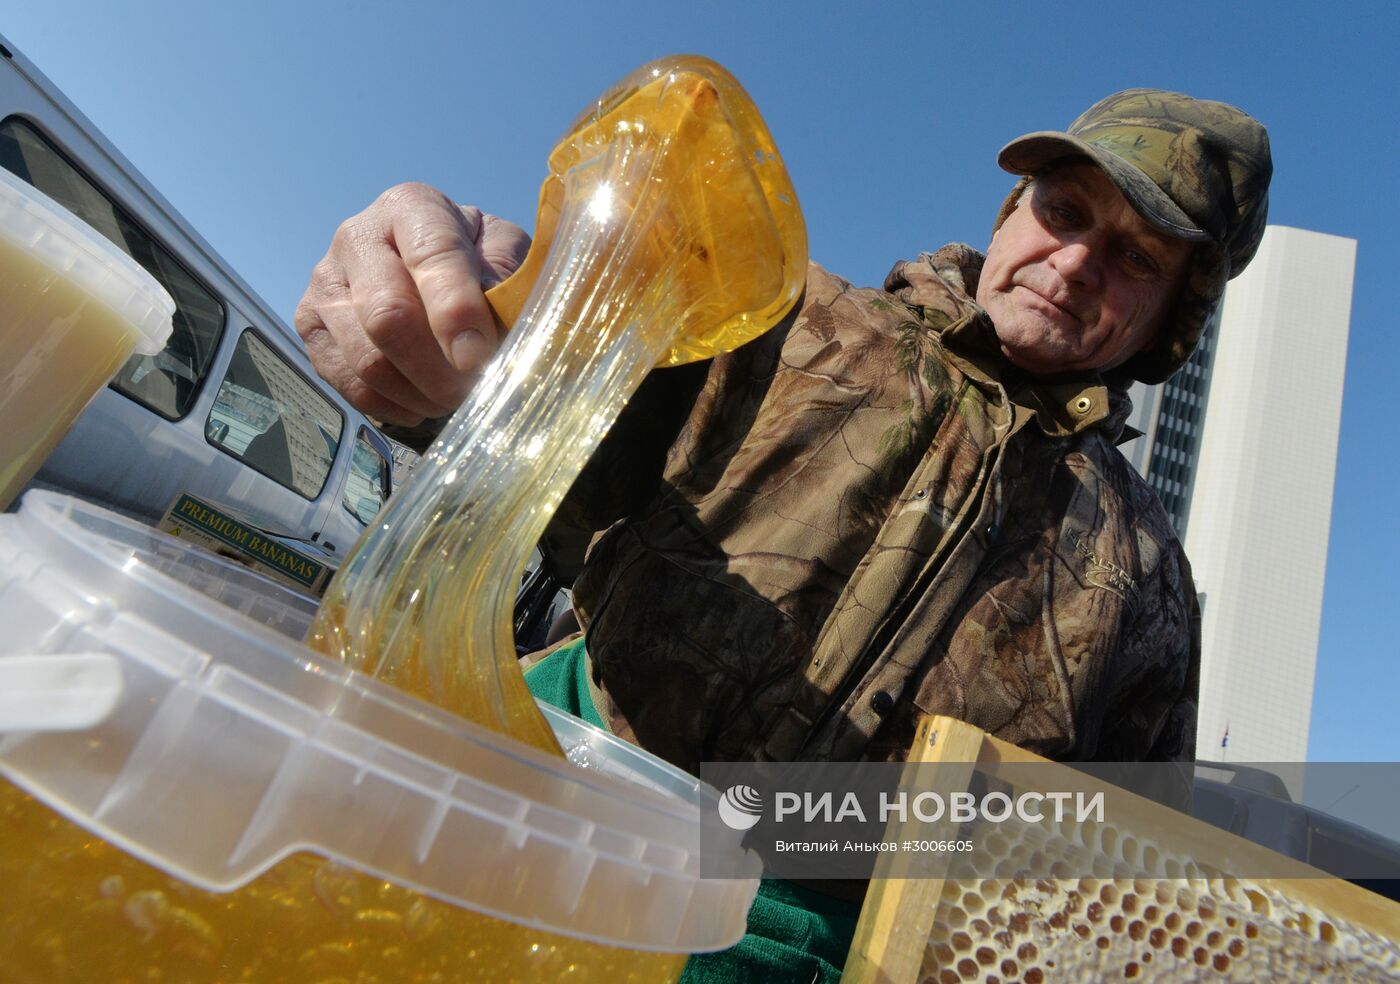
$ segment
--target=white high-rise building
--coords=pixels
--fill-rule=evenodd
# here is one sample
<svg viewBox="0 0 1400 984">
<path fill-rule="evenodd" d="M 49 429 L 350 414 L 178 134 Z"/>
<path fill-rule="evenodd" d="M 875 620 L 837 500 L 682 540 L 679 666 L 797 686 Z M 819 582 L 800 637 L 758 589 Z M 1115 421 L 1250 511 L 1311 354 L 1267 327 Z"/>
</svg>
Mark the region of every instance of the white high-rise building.
<svg viewBox="0 0 1400 984">
<path fill-rule="evenodd" d="M 1354 239 L 1271 225 L 1250 268 L 1229 284 L 1220 313 L 1188 366 L 1162 387 L 1134 386 L 1134 425 L 1146 435 L 1123 449 L 1158 492 L 1182 535 L 1203 603 L 1203 656 L 1197 750 L 1199 758 L 1244 762 L 1303 762 L 1306 756 L 1325 574 L 1356 247 Z"/>
</svg>

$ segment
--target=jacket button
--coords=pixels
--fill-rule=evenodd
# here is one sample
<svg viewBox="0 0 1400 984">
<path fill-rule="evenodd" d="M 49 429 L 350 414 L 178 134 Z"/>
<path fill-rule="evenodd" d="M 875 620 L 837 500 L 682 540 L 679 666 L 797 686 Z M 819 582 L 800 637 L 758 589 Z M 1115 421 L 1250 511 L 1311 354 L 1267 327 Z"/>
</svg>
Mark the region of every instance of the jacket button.
<svg viewBox="0 0 1400 984">
<path fill-rule="evenodd" d="M 888 693 L 884 691 L 878 691 L 871 698 L 871 706 L 874 712 L 878 715 L 883 716 L 887 714 L 893 709 L 895 702 L 893 697 Z"/>
<path fill-rule="evenodd" d="M 995 541 L 1000 533 L 1000 528 L 998 524 L 994 522 L 988 524 L 984 530 L 985 537 L 989 541 Z"/>
</svg>

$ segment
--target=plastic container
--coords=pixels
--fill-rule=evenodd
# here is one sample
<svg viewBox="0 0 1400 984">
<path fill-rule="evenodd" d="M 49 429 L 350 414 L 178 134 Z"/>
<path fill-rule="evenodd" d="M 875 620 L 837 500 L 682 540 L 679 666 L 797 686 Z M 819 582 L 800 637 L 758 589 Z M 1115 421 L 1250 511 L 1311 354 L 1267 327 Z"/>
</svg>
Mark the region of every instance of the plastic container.
<svg viewBox="0 0 1400 984">
<path fill-rule="evenodd" d="M 0 420 L 0 509 L 6 508 L 65 434 L 77 416 L 134 352 L 154 356 L 163 348 L 171 332 L 175 305 L 169 294 L 139 265 L 58 203 L 0 167 Z"/>
<path fill-rule="evenodd" d="M 699 879 L 700 803 L 714 791 L 639 749 L 553 709 L 546 712 L 572 763 L 496 735 L 318 655 L 297 642 L 314 615 L 314 602 L 262 577 L 82 501 L 36 490 L 0 527 L 0 666 L 92 661 L 65 692 L 71 730 L 14 730 L 0 717 L 0 772 L 44 808 L 6 787 L 0 806 L 0 885 L 10 914 L 0 936 L 0 964 L 80 980 L 74 960 L 101 959 L 105 979 L 133 978 L 152 965 L 191 977 L 314 980 L 367 973 L 391 980 L 665 979 L 678 973 L 686 953 L 727 947 L 742 935 L 757 879 Z M 32 700 L 53 700 L 54 681 L 39 675 Z"/>
</svg>

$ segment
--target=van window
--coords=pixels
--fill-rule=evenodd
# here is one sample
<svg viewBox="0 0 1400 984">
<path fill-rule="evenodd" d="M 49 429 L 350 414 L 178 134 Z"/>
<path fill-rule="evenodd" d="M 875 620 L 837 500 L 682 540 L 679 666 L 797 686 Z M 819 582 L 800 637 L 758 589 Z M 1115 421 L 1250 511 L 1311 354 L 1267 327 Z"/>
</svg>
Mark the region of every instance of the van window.
<svg viewBox="0 0 1400 984">
<path fill-rule="evenodd" d="M 385 456 L 369 441 L 367 429 L 361 427 L 353 450 L 350 472 L 346 482 L 343 499 L 344 506 L 361 524 L 368 525 L 382 506 L 390 491 L 390 465 Z"/>
<path fill-rule="evenodd" d="M 421 456 L 417 452 L 389 437 L 389 441 L 392 451 L 393 463 L 391 473 L 391 494 L 397 490 L 410 473 Z"/>
<path fill-rule="evenodd" d="M 182 418 L 192 405 L 218 346 L 226 316 L 221 301 L 176 260 L 173 254 L 144 231 L 131 217 L 31 124 L 15 116 L 0 122 L 0 164 L 63 205 L 130 255 L 170 292 L 176 303 L 172 335 L 165 349 L 155 356 L 133 356 L 113 380 L 112 387 L 169 419 Z"/>
<path fill-rule="evenodd" d="M 324 487 L 337 451 L 344 420 L 338 408 L 281 357 L 253 329 L 247 329 L 239 339 L 205 425 L 206 440 L 307 499 L 315 499 Z"/>
</svg>

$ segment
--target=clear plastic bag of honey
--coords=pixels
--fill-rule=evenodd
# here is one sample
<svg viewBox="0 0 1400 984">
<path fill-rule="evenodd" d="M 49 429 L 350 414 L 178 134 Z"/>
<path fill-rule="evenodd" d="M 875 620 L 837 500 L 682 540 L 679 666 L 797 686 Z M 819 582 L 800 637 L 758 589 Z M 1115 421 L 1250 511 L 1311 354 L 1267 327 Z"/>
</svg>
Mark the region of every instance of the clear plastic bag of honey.
<svg viewBox="0 0 1400 984">
<path fill-rule="evenodd" d="M 512 604 L 526 560 L 560 501 L 632 393 L 653 367 L 710 358 L 756 337 L 778 323 L 801 295 L 807 263 L 806 233 L 795 193 L 769 133 L 748 95 L 726 71 L 702 57 L 678 56 L 646 65 L 615 86 L 577 120 L 553 150 L 542 191 L 534 246 L 519 272 L 487 295 L 509 333 L 471 394 L 358 545 L 330 587 L 308 644 L 493 730 L 557 754 L 558 745 L 534 705 L 518 666 L 512 627 Z"/>
</svg>

